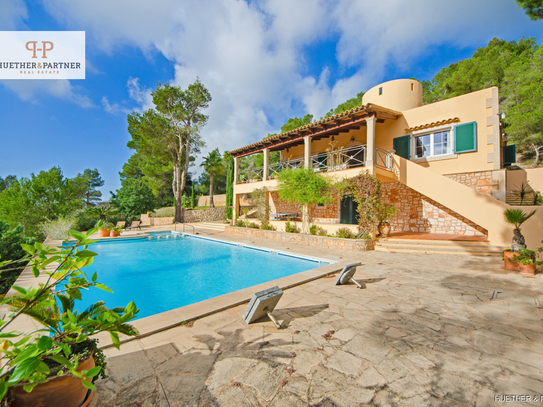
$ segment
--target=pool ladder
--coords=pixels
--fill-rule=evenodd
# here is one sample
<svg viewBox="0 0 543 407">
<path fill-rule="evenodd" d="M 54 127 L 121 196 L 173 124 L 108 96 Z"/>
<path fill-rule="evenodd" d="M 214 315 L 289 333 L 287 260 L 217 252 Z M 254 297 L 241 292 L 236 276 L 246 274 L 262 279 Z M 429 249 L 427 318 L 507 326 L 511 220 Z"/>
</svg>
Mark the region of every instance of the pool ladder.
<svg viewBox="0 0 543 407">
<path fill-rule="evenodd" d="M 183 227 L 182 232 L 185 233 L 185 226 L 191 227 L 192 229 L 192 233 L 195 234 L 195 227 L 193 225 L 182 223 Z M 174 230 L 176 231 L 177 222 L 174 222 Z"/>
</svg>

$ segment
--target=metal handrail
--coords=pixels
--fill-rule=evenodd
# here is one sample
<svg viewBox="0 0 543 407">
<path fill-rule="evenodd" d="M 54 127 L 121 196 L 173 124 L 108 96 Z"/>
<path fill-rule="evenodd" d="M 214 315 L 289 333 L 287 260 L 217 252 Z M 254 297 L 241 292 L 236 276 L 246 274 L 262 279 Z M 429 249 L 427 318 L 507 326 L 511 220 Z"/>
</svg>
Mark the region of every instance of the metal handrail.
<svg viewBox="0 0 543 407">
<path fill-rule="evenodd" d="M 269 165 L 269 174 L 268 176 L 270 179 L 277 175 L 281 172 L 286 169 L 296 169 L 303 168 L 304 164 L 304 159 L 302 158 L 293 160 L 281 161 L 274 164 Z"/>
<path fill-rule="evenodd" d="M 362 166 L 365 166 L 367 145 L 359 145 L 340 149 L 336 151 L 318 154 L 311 156 L 311 168 L 317 171 L 331 171 Z"/>
<path fill-rule="evenodd" d="M 194 235 L 195 233 L 195 227 L 192 225 L 183 223 L 183 233 L 185 233 L 185 226 L 187 226 L 192 227 L 193 233 Z"/>
<path fill-rule="evenodd" d="M 251 168 L 247 168 L 240 171 L 238 178 L 239 181 L 245 181 L 250 182 L 254 180 L 262 180 L 263 178 L 263 167 L 253 167 Z"/>
<path fill-rule="evenodd" d="M 394 162 L 393 157 L 395 150 L 385 150 L 381 148 L 377 147 L 375 150 L 375 161 L 374 165 L 392 171 L 393 163 Z"/>
</svg>

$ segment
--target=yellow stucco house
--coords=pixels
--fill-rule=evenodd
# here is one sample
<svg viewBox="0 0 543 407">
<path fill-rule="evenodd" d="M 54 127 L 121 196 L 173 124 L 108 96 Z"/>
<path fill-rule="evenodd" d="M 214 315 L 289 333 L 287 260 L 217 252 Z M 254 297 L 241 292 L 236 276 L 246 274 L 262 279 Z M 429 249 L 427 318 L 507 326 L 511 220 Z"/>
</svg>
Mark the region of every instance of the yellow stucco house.
<svg viewBox="0 0 543 407">
<path fill-rule="evenodd" d="M 426 105 L 422 104 L 422 84 L 415 80 L 399 79 L 381 84 L 371 89 L 363 96 L 362 105 L 348 111 L 231 151 L 235 164 L 234 205 L 239 216 L 242 198 L 257 188 L 267 187 L 269 194 L 269 204 L 278 230 L 282 229 L 281 215 L 297 213 L 300 209 L 280 200 L 276 191 L 278 182 L 275 176 L 283 168 L 311 168 L 336 179 L 353 177 L 363 170 L 375 174 L 382 182 L 383 200 L 396 206 L 397 214 L 391 221 L 393 231 L 445 234 L 460 236 L 477 236 L 493 245 L 509 246 L 513 231 L 503 221 L 503 211 L 508 208 L 507 197 L 513 186 L 508 184 L 509 173 L 515 172 L 516 183 L 520 174 L 515 171 L 507 171 L 507 166 L 514 161 L 514 148 L 503 146 L 500 123 L 498 89 L 494 87 Z M 338 227 L 355 224 L 355 203 L 347 198 L 327 206 L 311 207 L 312 223 L 321 225 L 332 234 Z M 529 246 L 533 248 L 543 237 L 539 233 L 543 218 L 543 211 L 538 211 L 534 221 L 522 228 Z M 240 170 L 239 159 L 257 153 L 264 153 L 264 167 Z M 269 152 L 280 151 L 281 162 L 269 165 Z M 542 179 L 540 172 L 527 175 L 524 171 L 524 177 Z"/>
</svg>

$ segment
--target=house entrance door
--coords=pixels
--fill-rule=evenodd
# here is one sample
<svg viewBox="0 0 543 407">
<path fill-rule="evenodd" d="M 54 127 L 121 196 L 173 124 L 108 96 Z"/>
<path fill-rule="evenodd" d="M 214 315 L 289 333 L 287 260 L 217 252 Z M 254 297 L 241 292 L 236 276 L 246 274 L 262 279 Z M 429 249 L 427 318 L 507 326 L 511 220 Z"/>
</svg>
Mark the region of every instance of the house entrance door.
<svg viewBox="0 0 543 407">
<path fill-rule="evenodd" d="M 358 205 L 353 199 L 351 195 L 345 197 L 341 200 L 340 207 L 340 224 L 358 224 L 358 215 L 357 211 Z"/>
</svg>

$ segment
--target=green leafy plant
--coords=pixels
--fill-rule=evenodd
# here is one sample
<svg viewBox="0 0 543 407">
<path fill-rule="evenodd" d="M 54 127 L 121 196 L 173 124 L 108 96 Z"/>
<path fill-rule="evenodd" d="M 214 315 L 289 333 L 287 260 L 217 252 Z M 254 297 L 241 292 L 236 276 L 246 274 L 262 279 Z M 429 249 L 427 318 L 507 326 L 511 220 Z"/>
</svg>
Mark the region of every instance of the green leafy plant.
<svg viewBox="0 0 543 407">
<path fill-rule="evenodd" d="M 318 225 L 311 225 L 309 229 L 311 235 L 317 235 L 318 229 L 319 228 Z"/>
<path fill-rule="evenodd" d="M 379 204 L 377 208 L 377 215 L 379 223 L 380 224 L 384 223 L 388 223 L 388 220 L 392 218 L 396 215 L 397 210 L 396 209 L 393 205 L 385 204 Z"/>
<path fill-rule="evenodd" d="M 343 180 L 335 185 L 336 194 L 341 198 L 348 195 L 352 195 L 353 199 L 358 205 L 357 209 L 358 215 L 358 227 L 359 233 L 366 235 L 371 233 L 375 228 L 379 221 L 381 202 L 380 182 L 375 175 L 362 171 L 358 176 L 350 179 Z"/>
<path fill-rule="evenodd" d="M 245 227 L 245 222 L 241 219 L 237 219 L 235 223 L 234 222 L 234 226 L 239 227 Z"/>
<path fill-rule="evenodd" d="M 109 222 L 107 222 L 99 221 L 96 226 L 97 226 L 97 228 L 108 230 L 112 230 L 114 226 L 113 223 Z"/>
<path fill-rule="evenodd" d="M 293 222 L 291 225 L 290 218 L 291 217 L 288 217 L 286 222 L 285 223 L 285 232 L 290 233 L 300 233 L 300 229 L 297 227 L 296 222 Z"/>
<path fill-rule="evenodd" d="M 519 239 L 524 243 L 524 238 L 521 232 L 520 226 L 524 223 L 534 215 L 537 212 L 534 210 L 529 213 L 527 213 L 520 209 L 508 209 L 504 211 L 504 217 L 506 222 L 514 226 L 515 230 L 515 235 L 513 239 L 513 243 L 517 239 Z"/>
<path fill-rule="evenodd" d="M 76 309 L 76 301 L 81 299 L 81 290 L 96 288 L 111 292 L 107 286 L 98 282 L 96 272 L 90 278 L 83 269 L 91 264 L 96 254 L 89 249 L 89 245 L 95 242 L 89 238 L 97 229 L 92 229 L 85 234 L 75 231 L 69 232 L 76 242 L 65 242 L 64 246 L 55 249 L 37 242 L 33 245 L 23 244 L 26 255 L 23 260 L 29 261 L 31 270 L 34 277 L 46 276 L 45 281 L 27 289 L 21 287 L 13 286 L 17 294 L 1 297 L 0 305 L 9 308 L 10 312 L 6 313 L 0 320 L 1 359 L 2 363 L 0 370 L 0 398 L 5 398 L 10 387 L 21 386 L 29 393 L 37 385 L 58 376 L 71 376 L 81 379 L 84 386 L 90 389 L 95 389 L 94 384 L 89 380 L 104 372 L 104 357 L 96 347 L 96 340 L 90 337 L 101 332 L 109 332 L 113 345 L 120 348 L 119 333 L 131 336 L 138 335 L 137 331 L 127 323 L 137 315 L 138 310 L 133 302 L 124 307 L 108 309 L 101 300 L 80 313 Z M 15 322 L 24 314 L 41 323 L 42 327 L 27 333 L 15 330 Z M 77 372 L 78 365 L 89 356 L 94 356 L 97 367 Z M 9 266 L 18 262 L 2 261 L 0 266 Z M 49 267 L 56 262 L 57 266 L 51 272 Z"/>
<path fill-rule="evenodd" d="M 117 232 L 121 232 L 123 231 L 123 227 L 122 226 L 114 225 L 116 226 L 112 226 L 109 230 L 115 231 Z"/>
<path fill-rule="evenodd" d="M 327 236 L 327 231 L 321 227 L 319 227 L 317 231 L 317 235 L 320 236 Z"/>
<path fill-rule="evenodd" d="M 255 229 L 259 229 L 259 225 L 254 222 L 249 222 L 251 223 L 248 223 L 246 227 L 249 228 Z"/>
<path fill-rule="evenodd" d="M 164 217 L 173 217 L 175 214 L 175 207 L 163 207 L 165 208 L 160 208 L 153 211 L 150 215 L 153 217 L 159 218 Z"/>
<path fill-rule="evenodd" d="M 105 204 L 90 208 L 87 209 L 87 213 L 91 216 L 97 216 L 100 220 L 104 220 L 104 221 L 108 218 L 106 217 L 112 216 L 118 214 L 118 209 L 113 207 L 109 204 Z"/>
<path fill-rule="evenodd" d="M 539 261 L 536 261 L 536 254 L 534 251 L 525 249 L 521 249 L 517 255 L 514 255 L 512 259 L 509 259 L 510 262 L 519 263 L 526 265 L 534 264 L 535 265 L 542 265 L 543 263 L 543 262 Z"/>
<path fill-rule="evenodd" d="M 339 238 L 355 239 L 356 237 L 356 235 L 349 229 L 345 227 L 341 228 L 336 231 L 336 236 Z"/>
</svg>

